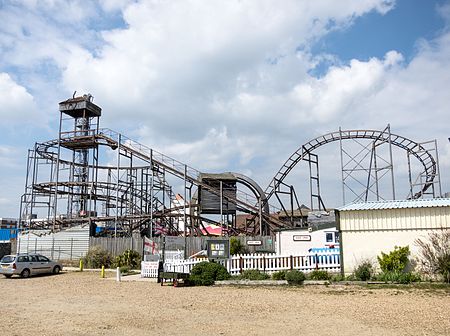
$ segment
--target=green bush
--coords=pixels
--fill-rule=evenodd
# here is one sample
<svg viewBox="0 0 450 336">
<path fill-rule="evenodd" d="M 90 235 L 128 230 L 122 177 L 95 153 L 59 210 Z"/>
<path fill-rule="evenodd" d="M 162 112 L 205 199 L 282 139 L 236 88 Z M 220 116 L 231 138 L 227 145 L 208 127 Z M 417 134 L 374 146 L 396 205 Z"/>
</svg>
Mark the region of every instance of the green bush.
<svg viewBox="0 0 450 336">
<path fill-rule="evenodd" d="M 315 270 L 310 273 L 309 274 L 309 279 L 314 280 L 329 280 L 330 278 L 330 276 L 328 272 L 324 270 Z"/>
<path fill-rule="evenodd" d="M 240 240 L 236 237 L 231 237 L 230 240 L 230 254 L 232 255 L 241 254 L 245 253 L 245 248 L 242 244 Z"/>
<path fill-rule="evenodd" d="M 225 267 L 220 264 L 211 262 L 205 261 L 195 265 L 191 271 L 189 278 L 189 282 L 194 285 L 199 286 L 208 286 L 214 284 L 214 281 L 219 280 L 226 280 L 230 278 L 230 274 L 227 271 Z"/>
<path fill-rule="evenodd" d="M 377 257 L 382 272 L 403 272 L 406 268 L 408 264 L 409 260 L 408 258 L 410 253 L 409 246 L 401 247 L 395 246 L 395 249 L 388 254 L 381 252 L 381 256 Z"/>
<path fill-rule="evenodd" d="M 395 283 L 404 284 L 408 284 L 412 282 L 417 282 L 421 280 L 419 275 L 416 274 L 411 272 L 388 271 L 387 271 L 379 274 L 375 277 L 378 281 L 382 281 Z"/>
<path fill-rule="evenodd" d="M 355 267 L 353 274 L 355 279 L 358 280 L 363 281 L 367 281 L 371 279 L 373 277 L 374 273 L 374 268 L 372 263 L 368 260 L 365 260 L 361 262 Z"/>
<path fill-rule="evenodd" d="M 290 270 L 292 271 L 287 271 L 285 275 L 285 279 L 287 280 L 288 284 L 295 285 L 299 285 L 303 284 L 303 283 L 306 278 L 305 274 L 303 272 L 296 270 Z"/>
<path fill-rule="evenodd" d="M 271 277 L 267 274 L 255 269 L 249 269 L 251 270 L 246 270 L 241 273 L 240 277 L 241 279 L 254 280 L 266 280 L 270 278 Z"/>
<path fill-rule="evenodd" d="M 450 283 L 450 230 L 445 230 L 430 233 L 428 238 L 429 242 L 418 239 L 416 242 L 420 249 L 420 254 L 418 259 L 419 265 L 423 272 L 433 277 L 436 276 L 441 276 L 443 281 Z"/>
<path fill-rule="evenodd" d="M 84 264 L 86 268 L 100 268 L 105 265 L 105 268 L 109 268 L 111 266 L 112 262 L 112 257 L 108 251 L 104 249 L 100 246 L 92 246 L 88 251 L 86 255 L 83 259 Z"/>
<path fill-rule="evenodd" d="M 129 250 L 124 251 L 123 254 L 115 257 L 113 265 L 115 267 L 127 266 L 130 269 L 140 269 L 141 263 L 141 256 L 137 251 L 128 249 Z"/>
<path fill-rule="evenodd" d="M 127 266 L 120 266 L 119 269 L 120 273 L 123 274 L 127 274 L 130 270 L 131 269 Z"/>
<path fill-rule="evenodd" d="M 277 271 L 279 272 L 274 272 L 272 275 L 272 279 L 275 280 L 285 280 L 286 271 Z"/>
<path fill-rule="evenodd" d="M 339 273 L 332 275 L 330 280 L 334 282 L 338 282 L 346 280 L 345 276 Z"/>
</svg>

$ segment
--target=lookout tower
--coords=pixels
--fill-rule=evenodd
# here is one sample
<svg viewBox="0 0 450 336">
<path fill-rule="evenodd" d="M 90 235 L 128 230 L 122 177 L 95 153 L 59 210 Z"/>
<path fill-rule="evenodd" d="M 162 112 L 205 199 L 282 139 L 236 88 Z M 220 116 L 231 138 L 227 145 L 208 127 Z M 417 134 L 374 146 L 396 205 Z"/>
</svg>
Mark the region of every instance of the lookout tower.
<svg viewBox="0 0 450 336">
<path fill-rule="evenodd" d="M 101 114 L 101 108 L 93 103 L 93 99 L 92 95 L 88 94 L 78 97 L 73 97 L 59 103 L 60 118 L 59 137 L 59 145 L 70 150 L 72 155 L 71 164 L 69 168 L 69 181 L 72 182 L 68 184 L 70 198 L 68 204 L 68 212 L 71 216 L 80 217 L 95 214 L 95 199 L 94 202 L 94 208 L 90 210 L 89 195 L 94 193 L 92 188 L 95 188 L 95 182 L 90 186 L 88 181 L 97 181 L 96 168 L 89 171 L 89 167 L 95 168 L 98 162 L 98 143 L 95 139 L 99 129 L 99 121 Z"/>
</svg>

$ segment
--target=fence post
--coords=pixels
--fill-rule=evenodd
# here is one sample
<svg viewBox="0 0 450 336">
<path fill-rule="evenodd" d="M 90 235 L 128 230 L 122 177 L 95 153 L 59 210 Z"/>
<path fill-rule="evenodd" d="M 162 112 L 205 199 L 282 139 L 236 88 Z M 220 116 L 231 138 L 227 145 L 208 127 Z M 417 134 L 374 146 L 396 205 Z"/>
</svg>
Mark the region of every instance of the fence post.
<svg viewBox="0 0 450 336">
<path fill-rule="evenodd" d="M 264 254 L 262 258 L 263 264 L 263 271 L 265 274 L 266 268 L 266 260 Z"/>
<path fill-rule="evenodd" d="M 239 264 L 240 274 L 242 274 L 243 270 L 243 260 L 242 255 L 240 255 Z"/>
<path fill-rule="evenodd" d="M 290 264 L 290 270 L 293 270 L 293 257 L 291 254 L 289 258 Z"/>
<path fill-rule="evenodd" d="M 52 240 L 52 244 L 51 255 L 51 259 L 54 259 L 54 247 L 55 239 L 53 235 Z"/>
<path fill-rule="evenodd" d="M 316 263 L 315 267 L 317 271 L 319 267 L 318 265 L 319 261 L 318 263 L 318 255 L 316 252 L 315 257 L 315 261 Z"/>
<path fill-rule="evenodd" d="M 70 260 L 72 260 L 73 248 L 73 236 L 71 239 L 70 255 Z"/>
</svg>

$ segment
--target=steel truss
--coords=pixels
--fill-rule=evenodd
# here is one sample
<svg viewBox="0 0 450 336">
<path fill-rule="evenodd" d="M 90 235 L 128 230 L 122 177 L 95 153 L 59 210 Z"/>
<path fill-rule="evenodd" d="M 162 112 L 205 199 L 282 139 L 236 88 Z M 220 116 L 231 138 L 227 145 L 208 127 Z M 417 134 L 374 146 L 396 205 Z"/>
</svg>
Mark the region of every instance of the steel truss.
<svg viewBox="0 0 450 336">
<path fill-rule="evenodd" d="M 295 189 L 284 182 L 286 178 L 298 163 L 305 161 L 309 163 L 311 208 L 320 210 L 325 208 L 320 192 L 318 161 L 318 156 L 312 152 L 318 148 L 331 142 L 340 142 L 341 169 L 343 204 L 347 203 L 346 193 L 351 193 L 354 197 L 351 202 L 367 201 L 371 196 L 378 200 L 383 199 L 380 188 L 380 180 L 390 176 L 391 192 L 390 198 L 396 199 L 394 179 L 394 167 L 392 157 L 392 147 L 398 147 L 406 152 L 408 161 L 408 172 L 410 188 L 409 198 L 415 199 L 427 196 L 436 197 L 441 196 L 437 147 L 436 140 L 424 143 L 419 143 L 399 135 L 392 134 L 389 125 L 383 130 L 339 130 L 315 138 L 303 145 L 289 157 L 276 174 L 265 191 L 268 201 L 274 196 L 281 204 L 282 211 L 288 216 L 293 213 L 293 207 L 298 205 L 298 201 L 294 204 L 296 198 Z M 413 179 L 411 164 L 411 156 L 418 160 L 422 168 L 417 178 Z M 355 154 L 344 147 L 344 141 L 352 141 L 359 149 Z M 286 209 L 279 196 L 284 194 L 289 194 L 291 209 Z M 351 180 L 361 187 L 363 191 L 356 191 L 350 182 Z M 384 144 L 387 148 L 387 155 L 381 155 L 380 150 Z M 362 172 L 366 174 L 363 180 L 358 179 L 355 175 Z M 362 140 L 368 140 L 369 144 L 363 144 Z"/>
<path fill-rule="evenodd" d="M 263 190 L 252 180 L 240 174 L 236 174 L 238 182 L 249 188 L 254 195 L 239 190 L 235 198 L 223 194 L 221 190 L 204 183 L 200 180 L 200 171 L 169 157 L 112 130 L 99 128 L 99 116 L 65 111 L 61 113 L 58 139 L 35 144 L 34 149 L 29 151 L 28 156 L 25 192 L 21 199 L 20 217 L 24 229 L 46 229 L 54 232 L 76 225 L 90 225 L 93 230 L 100 225 L 114 228 L 113 235 L 128 234 L 138 231 L 149 236 L 154 234 L 177 235 L 195 235 L 204 234 L 204 224 L 212 222 L 224 226 L 224 234 L 238 234 L 239 230 L 235 226 L 236 220 L 215 222 L 202 216 L 199 205 L 194 197 L 199 187 L 203 188 L 223 199 L 234 203 L 239 211 L 256 215 L 260 227 L 280 228 L 285 224 L 271 216 Z M 176 178 L 176 184 L 182 191 L 178 196 L 167 180 Z"/>
</svg>

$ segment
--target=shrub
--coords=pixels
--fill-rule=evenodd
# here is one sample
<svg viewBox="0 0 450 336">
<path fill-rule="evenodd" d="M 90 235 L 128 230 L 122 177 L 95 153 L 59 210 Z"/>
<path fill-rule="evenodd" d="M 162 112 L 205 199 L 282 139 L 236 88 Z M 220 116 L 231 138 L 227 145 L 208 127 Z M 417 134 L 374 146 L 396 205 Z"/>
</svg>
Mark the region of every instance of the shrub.
<svg viewBox="0 0 450 336">
<path fill-rule="evenodd" d="M 376 279 L 380 281 L 381 281 L 404 284 L 408 284 L 412 282 L 417 282 L 421 280 L 419 276 L 417 274 L 410 272 L 388 271 L 386 272 L 380 273 L 380 274 L 376 276 Z"/>
<path fill-rule="evenodd" d="M 279 272 L 274 272 L 272 275 L 272 279 L 275 280 L 285 280 L 285 277 L 286 271 L 277 271 Z"/>
<path fill-rule="evenodd" d="M 114 260 L 114 267 L 117 267 L 126 266 L 130 269 L 140 269 L 141 261 L 141 256 L 137 251 L 128 249 L 130 250 L 128 250 L 124 251 L 122 255 L 116 256 Z"/>
<path fill-rule="evenodd" d="M 256 280 L 265 280 L 270 278 L 271 277 L 267 274 L 255 269 L 250 269 L 252 270 L 246 270 L 241 273 L 240 277 L 241 279 Z"/>
<path fill-rule="evenodd" d="M 358 264 L 355 268 L 353 274 L 355 279 L 358 280 L 363 281 L 367 281 L 371 279 L 373 277 L 374 273 L 374 268 L 372 262 L 369 260 L 364 260 Z"/>
<path fill-rule="evenodd" d="M 189 277 L 189 282 L 195 285 L 200 286 L 208 286 L 214 284 L 214 281 L 219 280 L 226 280 L 230 278 L 230 274 L 227 271 L 225 267 L 217 263 L 210 262 L 204 261 L 194 266 Z"/>
<path fill-rule="evenodd" d="M 299 285 L 303 284 L 303 283 L 306 278 L 305 274 L 303 272 L 296 270 L 290 270 L 292 271 L 287 271 L 285 275 L 285 279 L 287 280 L 288 284 L 295 285 Z"/>
<path fill-rule="evenodd" d="M 108 251 L 104 249 L 100 246 L 92 246 L 88 251 L 85 257 L 83 258 L 85 266 L 88 268 L 100 268 L 105 265 L 105 268 L 109 268 L 111 266 L 112 258 L 112 257 Z"/>
<path fill-rule="evenodd" d="M 330 280 L 334 282 L 338 282 L 346 280 L 345 276 L 341 274 L 334 274 L 332 275 Z"/>
<path fill-rule="evenodd" d="M 119 270 L 121 274 L 125 274 L 129 272 L 130 270 L 131 269 L 127 266 L 122 266 L 118 268 L 120 269 Z"/>
<path fill-rule="evenodd" d="M 314 280 L 329 280 L 330 278 L 330 276 L 328 272 L 324 270 L 315 270 L 310 273 L 309 274 L 309 279 Z"/>
<path fill-rule="evenodd" d="M 433 232 L 429 234 L 429 243 L 426 242 L 419 239 L 414 242 L 420 247 L 420 254 L 418 260 L 419 266 L 424 273 L 433 276 L 441 276 L 444 282 L 450 283 L 450 230 L 443 230 L 440 232 Z"/>
<path fill-rule="evenodd" d="M 241 254 L 245 252 L 245 248 L 244 247 L 239 239 L 235 237 L 231 237 L 230 240 L 230 254 L 232 255 Z"/>
<path fill-rule="evenodd" d="M 410 253 L 409 246 L 401 247 L 395 246 L 395 249 L 388 254 L 381 252 L 381 256 L 377 257 L 380 267 L 383 272 L 403 272 L 408 264 L 408 258 Z"/>
</svg>

